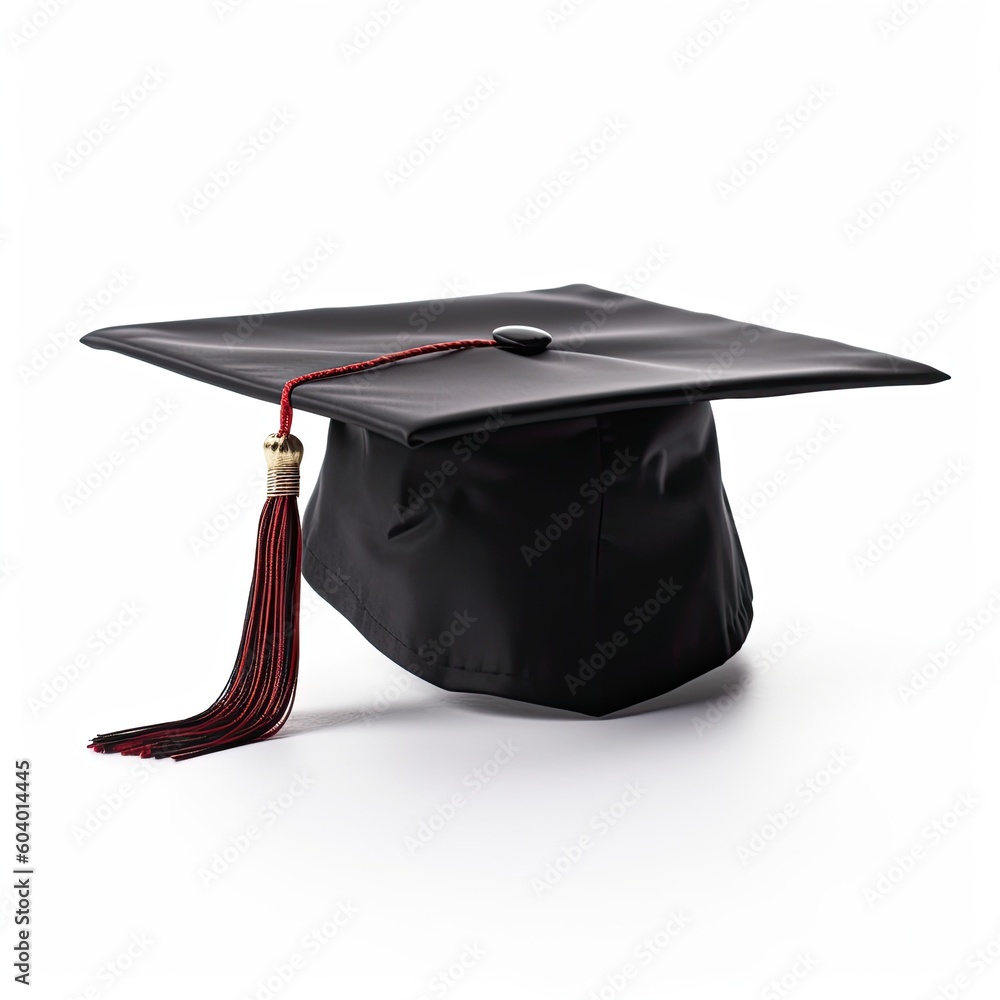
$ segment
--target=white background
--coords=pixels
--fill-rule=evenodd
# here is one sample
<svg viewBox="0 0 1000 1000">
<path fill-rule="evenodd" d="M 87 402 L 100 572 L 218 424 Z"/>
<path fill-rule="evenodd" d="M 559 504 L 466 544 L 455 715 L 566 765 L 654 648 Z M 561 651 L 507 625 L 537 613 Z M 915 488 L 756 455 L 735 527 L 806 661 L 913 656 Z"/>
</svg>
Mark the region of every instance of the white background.
<svg viewBox="0 0 1000 1000">
<path fill-rule="evenodd" d="M 998 233 L 998 9 L 984 0 L 909 0 L 892 27 L 893 2 L 584 2 L 555 19 L 555 0 L 495 4 L 402 0 L 364 48 L 349 46 L 377 8 L 367 2 L 65 3 L 53 17 L 21 0 L 3 9 L 4 150 L 0 208 L 6 449 L 2 548 L 8 796 L 15 757 L 33 762 L 34 994 L 43 997 L 372 997 L 539 998 L 996 996 L 1000 956 L 997 653 L 1000 642 L 1000 550 L 996 536 Z M 308 589 L 304 594 L 301 677 L 294 716 L 279 740 L 180 764 L 95 756 L 84 745 L 96 731 L 187 715 L 212 701 L 230 670 L 242 621 L 259 500 L 259 448 L 277 410 L 75 342 L 88 329 L 114 324 L 254 312 L 277 291 L 290 309 L 547 287 L 575 282 L 634 291 L 644 298 L 913 356 L 952 374 L 950 383 L 718 403 L 723 465 L 756 590 L 756 622 L 743 652 L 722 669 L 623 718 L 593 720 L 434 689 L 384 659 Z M 325 422 L 301 414 L 308 486 L 318 470 Z M 541 895 L 532 883 L 586 834 L 592 846 Z M 465 803 L 421 848 L 406 845 L 455 792 Z M 492 758 L 502 740 L 519 749 L 478 792 L 468 775 Z M 124 458 L 81 503 L 66 498 L 116 450 Z M 280 111 L 290 120 L 251 160 L 245 144 Z M 643 791 L 611 827 L 591 822 L 635 784 Z M 438 130 L 431 154 L 398 184 L 390 177 Z M 4 955 L 13 944 L 10 889 L 0 890 Z M 224 529 L 198 553 L 192 543 L 216 517 Z M 210 182 L 234 159 L 239 167 L 220 192 Z M 337 246 L 316 268 L 308 260 L 323 239 Z M 557 197 L 544 196 L 562 170 L 570 177 Z M 354 914 L 330 937 L 338 905 Z M 592 145 L 612 120 L 614 141 Z M 88 153 L 87 133 L 110 124 Z"/>
</svg>

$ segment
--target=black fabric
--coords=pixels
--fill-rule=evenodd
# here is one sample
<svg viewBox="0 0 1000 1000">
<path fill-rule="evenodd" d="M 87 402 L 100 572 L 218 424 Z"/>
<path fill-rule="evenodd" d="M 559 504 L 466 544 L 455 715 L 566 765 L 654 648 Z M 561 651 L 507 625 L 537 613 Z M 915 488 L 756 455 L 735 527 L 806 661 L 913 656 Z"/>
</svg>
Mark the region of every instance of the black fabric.
<svg viewBox="0 0 1000 1000">
<path fill-rule="evenodd" d="M 489 336 L 496 327 L 517 324 L 542 328 L 554 337 L 546 352 L 530 358 L 491 348 L 436 355 L 298 388 L 293 405 L 331 417 L 326 459 L 304 518 L 304 573 L 309 583 L 395 663 L 446 689 L 487 693 L 601 716 L 667 691 L 726 661 L 744 642 L 752 618 L 750 581 L 723 487 L 710 399 L 877 385 L 937 382 L 949 377 L 926 365 L 842 344 L 680 310 L 584 285 L 564 288 L 426 302 L 314 310 L 107 328 L 84 337 L 89 346 L 114 350 L 243 394 L 277 402 L 284 383 L 292 377 L 423 344 Z"/>
<path fill-rule="evenodd" d="M 480 350 L 413 360 L 361 375 L 305 385 L 295 391 L 294 406 L 371 429 L 411 445 L 451 437 L 476 426 L 491 411 L 502 407 L 510 425 L 728 397 L 763 396 L 848 387 L 935 382 L 948 377 L 928 365 L 831 341 L 784 332 L 665 306 L 581 284 L 555 289 L 383 305 L 321 309 L 107 328 L 88 334 L 82 341 L 92 347 L 111 349 L 203 381 L 275 403 L 285 382 L 296 376 L 427 343 L 468 338 L 488 338 L 498 326 L 519 324 L 543 328 L 554 340 L 546 353 L 527 358 L 502 351 Z"/>
<path fill-rule="evenodd" d="M 304 575 L 308 582 L 389 658 L 422 678 L 448 690 L 481 692 L 600 716 L 660 694 L 725 661 L 743 645 L 752 617 L 749 577 L 722 484 L 711 404 L 702 403 L 508 427 L 488 418 L 479 429 L 412 449 L 362 427 L 331 421 L 324 466 L 304 516 Z"/>
</svg>

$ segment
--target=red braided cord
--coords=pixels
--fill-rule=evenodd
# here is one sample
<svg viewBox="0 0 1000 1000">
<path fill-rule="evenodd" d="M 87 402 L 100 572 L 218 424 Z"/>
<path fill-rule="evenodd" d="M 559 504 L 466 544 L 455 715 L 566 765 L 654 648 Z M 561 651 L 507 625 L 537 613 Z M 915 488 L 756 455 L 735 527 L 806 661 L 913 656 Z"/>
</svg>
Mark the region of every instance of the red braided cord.
<svg viewBox="0 0 1000 1000">
<path fill-rule="evenodd" d="M 291 401 L 291 392 L 298 386 L 304 383 L 354 373 L 371 368 L 427 354 L 453 350 L 498 346 L 495 340 L 471 339 L 424 345 L 380 356 L 361 362 L 313 372 L 301 375 L 286 382 L 281 395 L 279 436 L 287 436 L 290 432 L 293 412 Z"/>
</svg>

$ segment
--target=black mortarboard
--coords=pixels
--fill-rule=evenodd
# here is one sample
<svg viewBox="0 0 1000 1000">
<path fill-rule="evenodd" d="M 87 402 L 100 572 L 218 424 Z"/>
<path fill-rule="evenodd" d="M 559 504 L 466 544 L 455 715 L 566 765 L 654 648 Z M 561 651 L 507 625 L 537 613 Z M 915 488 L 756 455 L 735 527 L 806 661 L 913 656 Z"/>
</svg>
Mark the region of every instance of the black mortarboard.
<svg viewBox="0 0 1000 1000">
<path fill-rule="evenodd" d="M 95 737 L 94 750 L 182 758 L 265 738 L 280 729 L 290 710 L 296 678 L 299 572 L 378 649 L 416 675 L 449 690 L 486 693 L 600 716 L 668 691 L 727 660 L 743 645 L 752 617 L 750 580 L 722 482 L 710 400 L 855 387 L 938 382 L 949 376 L 923 364 L 866 349 L 691 312 L 584 285 L 433 301 L 335 308 L 116 327 L 92 332 L 83 341 L 282 406 L 279 432 L 267 438 L 268 492 L 258 534 L 257 559 L 239 655 L 227 686 L 212 707 L 189 719 Z M 296 504 L 301 446 L 290 433 L 292 391 L 295 406 L 330 418 L 326 456 L 300 532 Z"/>
</svg>

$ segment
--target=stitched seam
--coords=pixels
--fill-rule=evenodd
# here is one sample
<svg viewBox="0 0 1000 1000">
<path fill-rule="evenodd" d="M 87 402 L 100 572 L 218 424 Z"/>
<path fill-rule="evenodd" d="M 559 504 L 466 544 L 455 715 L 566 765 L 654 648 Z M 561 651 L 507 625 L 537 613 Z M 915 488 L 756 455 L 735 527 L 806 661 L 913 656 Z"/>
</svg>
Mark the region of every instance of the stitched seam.
<svg viewBox="0 0 1000 1000">
<path fill-rule="evenodd" d="M 373 614 L 357 592 L 350 586 L 342 576 L 326 564 L 308 547 L 304 546 L 305 551 L 311 559 L 337 580 L 353 595 L 361 608 L 369 618 L 392 638 L 398 642 L 415 655 L 419 655 L 416 650 L 411 647 L 402 639 L 393 632 Z"/>
</svg>

